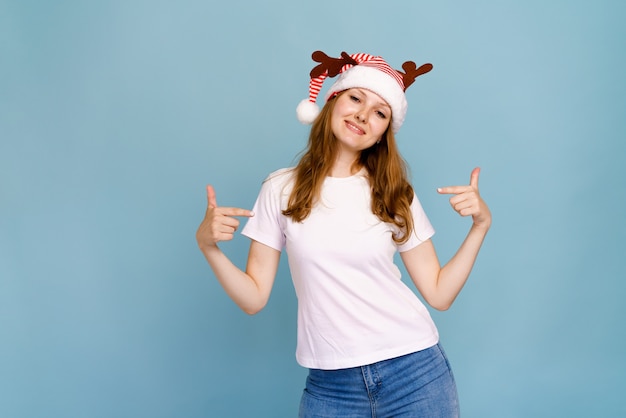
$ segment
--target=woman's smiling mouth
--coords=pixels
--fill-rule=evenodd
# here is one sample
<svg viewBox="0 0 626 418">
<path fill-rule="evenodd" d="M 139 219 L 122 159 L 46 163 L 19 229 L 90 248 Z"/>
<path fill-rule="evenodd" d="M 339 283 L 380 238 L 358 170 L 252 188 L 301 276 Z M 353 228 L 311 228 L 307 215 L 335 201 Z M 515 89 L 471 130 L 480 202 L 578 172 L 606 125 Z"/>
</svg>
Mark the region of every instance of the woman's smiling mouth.
<svg viewBox="0 0 626 418">
<path fill-rule="evenodd" d="M 353 132 L 359 135 L 364 135 L 365 133 L 365 131 L 353 123 L 349 121 L 345 121 L 345 124 L 348 129 Z"/>
</svg>

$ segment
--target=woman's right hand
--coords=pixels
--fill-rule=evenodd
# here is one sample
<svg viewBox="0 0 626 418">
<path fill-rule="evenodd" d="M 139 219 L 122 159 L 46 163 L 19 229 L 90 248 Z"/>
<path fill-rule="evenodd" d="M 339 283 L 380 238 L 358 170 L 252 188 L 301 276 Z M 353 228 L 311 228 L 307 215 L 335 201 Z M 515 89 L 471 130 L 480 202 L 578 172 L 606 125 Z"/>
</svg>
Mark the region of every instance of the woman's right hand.
<svg viewBox="0 0 626 418">
<path fill-rule="evenodd" d="M 249 217 L 254 216 L 253 212 L 245 209 L 230 207 L 218 207 L 214 189 L 211 185 L 207 185 L 207 208 L 205 216 L 196 233 L 197 242 L 200 248 L 216 247 L 218 242 L 232 240 L 239 226 L 240 222 L 234 217 Z"/>
<path fill-rule="evenodd" d="M 246 271 L 240 270 L 217 246 L 217 242 L 232 240 L 240 222 L 236 217 L 249 217 L 254 216 L 253 212 L 245 209 L 229 207 L 218 207 L 214 189 L 210 184 L 207 188 L 207 207 L 206 214 L 196 233 L 196 237 L 199 247 L 212 269 L 215 276 L 231 299 L 245 312 L 249 314 L 254 314 L 262 310 L 268 301 L 279 264 L 280 251 L 255 241 L 251 240 Z"/>
</svg>

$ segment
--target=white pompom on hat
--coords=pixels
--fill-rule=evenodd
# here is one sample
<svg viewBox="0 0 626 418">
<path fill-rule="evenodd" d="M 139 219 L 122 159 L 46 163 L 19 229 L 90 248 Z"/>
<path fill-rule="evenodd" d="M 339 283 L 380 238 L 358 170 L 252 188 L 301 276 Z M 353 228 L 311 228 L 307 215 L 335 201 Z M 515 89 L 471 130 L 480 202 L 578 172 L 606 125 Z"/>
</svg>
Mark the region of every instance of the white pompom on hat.
<svg viewBox="0 0 626 418">
<path fill-rule="evenodd" d="M 309 98 L 301 101 L 297 107 L 296 111 L 299 122 L 306 124 L 312 124 L 318 116 L 320 111 L 316 101 L 325 78 L 340 75 L 336 81 L 325 95 L 326 100 L 345 90 L 352 88 L 365 88 L 379 95 L 385 100 L 392 110 L 392 129 L 394 133 L 398 132 L 404 121 L 408 107 L 405 95 L 405 91 L 414 81 L 417 76 L 427 73 L 433 68 L 432 64 L 425 64 L 417 68 L 414 62 L 408 61 L 402 65 L 404 72 L 397 71 L 388 65 L 382 57 L 361 53 L 349 55 L 343 51 L 340 58 L 331 58 L 321 51 L 315 51 L 312 55 L 313 60 L 319 63 L 310 73 L 311 79 L 309 89 Z"/>
<path fill-rule="evenodd" d="M 298 104 L 296 111 L 298 119 L 301 123 L 306 124 L 312 124 L 319 114 L 320 112 L 320 108 L 315 102 L 308 99 L 304 99 Z"/>
</svg>

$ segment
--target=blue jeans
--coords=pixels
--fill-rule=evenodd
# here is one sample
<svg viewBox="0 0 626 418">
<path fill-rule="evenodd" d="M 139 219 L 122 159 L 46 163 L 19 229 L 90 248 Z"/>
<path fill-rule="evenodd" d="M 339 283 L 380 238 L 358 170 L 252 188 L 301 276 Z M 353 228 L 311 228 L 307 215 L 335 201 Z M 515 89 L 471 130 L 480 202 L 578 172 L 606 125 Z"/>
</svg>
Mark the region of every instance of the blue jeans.
<svg viewBox="0 0 626 418">
<path fill-rule="evenodd" d="M 394 417 L 455 418 L 459 416 L 458 398 L 455 381 L 446 356 L 441 346 L 438 344 L 430 348 L 410 354 L 365 366 L 336 370 L 310 369 L 301 400 L 299 418 L 383 418 Z"/>
</svg>

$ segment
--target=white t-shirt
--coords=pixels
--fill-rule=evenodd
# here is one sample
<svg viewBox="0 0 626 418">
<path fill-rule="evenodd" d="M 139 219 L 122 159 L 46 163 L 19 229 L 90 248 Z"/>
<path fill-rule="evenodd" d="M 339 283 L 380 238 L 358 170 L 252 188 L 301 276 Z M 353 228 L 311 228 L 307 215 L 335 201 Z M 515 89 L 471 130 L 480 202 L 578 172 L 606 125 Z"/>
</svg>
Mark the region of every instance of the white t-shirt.
<svg viewBox="0 0 626 418">
<path fill-rule="evenodd" d="M 394 263 L 394 254 L 412 249 L 433 235 L 434 230 L 415 195 L 411 206 L 415 230 L 407 242 L 399 246 L 392 240 L 392 234 L 398 230 L 395 225 L 380 221 L 370 210 L 370 186 L 363 172 L 347 178 L 326 177 L 319 202 L 303 222 L 298 223 L 283 215 L 293 183 L 293 169 L 283 169 L 270 174 L 264 182 L 254 207 L 255 216 L 250 218 L 242 231 L 243 235 L 280 251 L 285 247 L 298 302 L 298 321 L 296 359 L 303 367 L 330 370 L 364 365 L 404 355 L 430 347 L 438 342 L 438 333 L 428 311 L 415 294 L 401 279 L 401 272 Z"/>
</svg>

